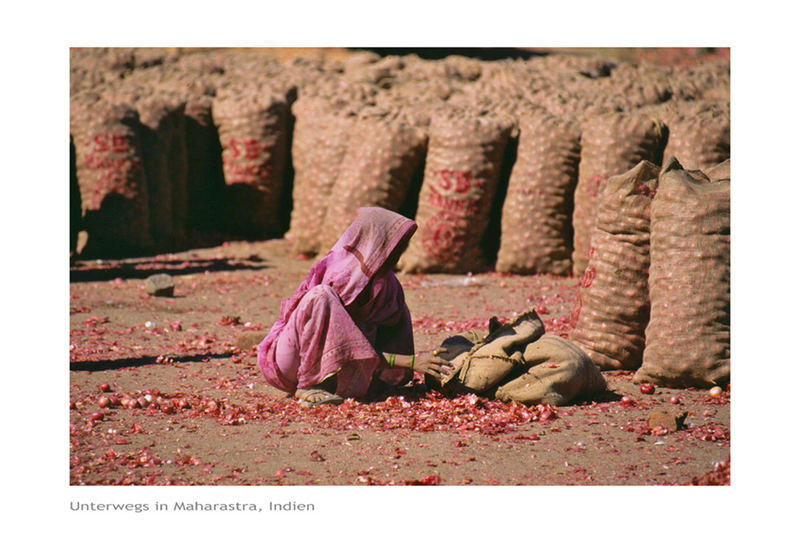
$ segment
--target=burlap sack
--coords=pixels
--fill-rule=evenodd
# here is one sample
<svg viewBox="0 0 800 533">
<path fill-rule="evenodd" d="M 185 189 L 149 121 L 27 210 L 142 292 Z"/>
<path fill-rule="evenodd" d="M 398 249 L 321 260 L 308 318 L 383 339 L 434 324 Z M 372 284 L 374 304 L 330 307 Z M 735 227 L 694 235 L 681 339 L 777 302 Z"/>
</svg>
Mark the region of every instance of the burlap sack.
<svg viewBox="0 0 800 533">
<path fill-rule="evenodd" d="M 292 109 L 295 119 L 291 150 L 294 169 L 292 196 L 293 203 L 287 239 L 291 241 L 293 253 L 311 255 L 320 251 L 320 231 L 325 220 L 330 192 L 337 178 L 346 149 L 348 136 L 355 114 L 355 109 L 344 100 L 319 97 L 301 97 L 293 104 Z"/>
<path fill-rule="evenodd" d="M 730 61 L 711 61 L 690 65 L 677 66 L 672 69 L 673 94 L 679 99 L 686 100 L 720 100 L 726 102 L 730 102 Z"/>
<path fill-rule="evenodd" d="M 587 120 L 583 126 L 578 182 L 576 187 L 573 220 L 574 235 L 573 242 L 573 274 L 581 276 L 587 266 L 590 248 L 591 230 L 594 224 L 597 201 L 609 177 L 627 172 L 640 162 L 645 160 L 657 165 L 661 164 L 664 149 L 667 139 L 667 130 L 662 122 L 649 116 L 634 112 L 616 112 L 597 115 Z"/>
<path fill-rule="evenodd" d="M 579 399 L 587 399 L 606 390 L 606 383 L 599 370 L 579 347 L 556 335 L 547 334 L 527 346 L 523 355 L 525 363 L 529 368 L 526 373 L 500 386 L 495 393 L 495 398 L 504 401 L 513 401 L 525 404 L 547 404 L 555 406 L 565 405 Z"/>
<path fill-rule="evenodd" d="M 223 207 L 221 202 L 225 186 L 221 157 L 222 149 L 217 130 L 213 122 L 212 113 L 213 96 L 202 89 L 188 91 L 185 112 L 185 133 L 187 153 L 187 227 L 199 230 L 211 230 L 220 228 L 220 215 Z"/>
<path fill-rule="evenodd" d="M 483 236 L 480 242 L 481 259 L 488 266 L 496 263 L 501 237 L 501 222 L 503 207 L 512 170 L 516 165 L 520 131 L 517 116 L 521 107 L 527 103 L 516 100 L 489 95 L 483 92 L 483 83 L 474 83 L 482 86 L 473 90 L 478 92 L 463 92 L 453 96 L 447 103 L 451 105 L 455 102 L 462 106 L 475 109 L 481 109 L 492 113 L 509 128 L 509 135 L 507 139 L 495 188 L 495 194 L 491 201 L 491 206 L 488 210 L 487 221 Z"/>
<path fill-rule="evenodd" d="M 245 236 L 262 236 L 277 235 L 280 231 L 280 204 L 284 183 L 289 145 L 288 118 L 289 108 L 286 96 L 278 91 L 273 92 L 257 85 L 235 85 L 219 90 L 212 106 L 213 121 L 217 126 L 222 147 L 223 172 L 225 177 L 227 202 L 226 219 L 229 229 Z"/>
<path fill-rule="evenodd" d="M 527 345 L 535 341 L 544 334 L 544 326 L 535 311 L 530 310 L 512 321 L 493 330 L 485 337 L 477 342 L 467 351 L 463 351 L 451 360 L 455 370 L 442 381 L 442 385 L 479 393 L 484 392 L 498 384 L 516 369 L 522 369 L 524 363 L 523 353 Z M 464 348 L 470 341 L 470 334 L 446 340 L 442 347 L 450 349 L 454 346 Z"/>
<path fill-rule="evenodd" d="M 177 246 L 180 246 L 185 236 L 188 214 L 188 150 L 186 138 L 185 113 L 186 99 L 176 92 L 161 92 L 167 100 L 172 111 L 170 117 L 173 123 L 173 132 L 167 146 L 168 169 L 172 190 L 172 224 Z"/>
<path fill-rule="evenodd" d="M 523 274 L 540 274 L 569 275 L 571 271 L 573 197 L 578 176 L 578 166 L 580 155 L 580 131 L 576 124 L 554 117 L 543 109 L 526 106 L 520 109 L 518 116 L 520 132 L 516 159 L 509 180 L 502 209 L 500 244 L 496 265 L 496 271 Z"/>
<path fill-rule="evenodd" d="M 443 272 L 462 273 L 483 268 L 485 263 L 480 246 L 487 225 L 501 170 L 505 148 L 512 127 L 510 123 L 491 112 L 455 107 L 439 110 L 431 120 L 428 149 L 423 180 L 416 217 L 419 227 L 418 234 L 400 260 L 399 266 L 403 272 Z"/>
<path fill-rule="evenodd" d="M 730 108 L 729 103 L 700 101 L 701 102 L 679 102 L 665 118 L 669 131 L 669 138 L 665 151 L 665 157 L 674 156 L 685 169 L 706 169 L 730 158 Z"/>
<path fill-rule="evenodd" d="M 70 204 L 69 217 L 69 228 L 70 252 L 76 252 L 78 234 L 80 230 L 81 218 L 81 204 L 80 189 L 78 184 L 75 154 L 75 148 L 72 136 L 70 134 L 70 152 L 69 195 Z"/>
<path fill-rule="evenodd" d="M 324 223 L 319 227 L 320 239 L 320 254 L 326 254 L 357 215 L 358 207 L 375 206 L 397 212 L 403 204 L 412 180 L 424 161 L 427 137 L 420 129 L 411 126 L 393 113 L 383 109 L 368 107 L 361 110 L 350 128 L 345 154 L 338 175 L 330 193 Z"/>
<path fill-rule="evenodd" d="M 103 47 L 72 47 L 70 50 L 70 63 L 79 63 L 86 66 L 94 70 L 114 72 L 118 78 L 122 72 L 127 72 L 133 69 L 136 62 L 134 53 L 135 49 L 118 47 L 111 48 Z"/>
<path fill-rule="evenodd" d="M 82 226 L 88 233 L 89 239 L 84 252 L 88 254 L 105 254 L 112 255 L 143 251 L 152 246 L 149 230 L 148 197 L 147 184 L 142 164 L 139 133 L 141 127 L 136 109 L 129 105 L 116 105 L 103 99 L 98 95 L 83 95 L 72 98 L 70 109 L 70 133 L 74 140 L 77 178 L 81 200 Z"/>
<path fill-rule="evenodd" d="M 649 317 L 648 271 L 650 263 L 650 206 L 657 189 L 660 168 L 647 161 L 642 161 L 626 173 L 610 178 L 600 195 L 594 227 L 592 231 L 590 256 L 581 284 L 577 300 L 571 316 L 570 340 L 581 347 L 596 365 L 602 369 L 637 369 L 641 364 L 645 341 L 645 330 Z"/>
<path fill-rule="evenodd" d="M 185 133 L 183 122 L 185 103 L 169 95 L 158 92 L 140 92 L 133 97 L 142 124 L 141 143 L 145 175 L 147 176 L 151 233 L 157 246 L 167 248 L 174 245 L 184 229 L 186 206 L 186 183 L 187 179 Z"/>
<path fill-rule="evenodd" d="M 660 103 L 669 100 L 672 95 L 670 73 L 668 68 L 645 63 L 637 65 L 630 63 L 620 63 L 614 68 L 609 77 L 594 84 L 591 88 L 597 94 L 612 94 L 621 96 L 629 103 L 629 108 L 633 108 Z"/>
<path fill-rule="evenodd" d="M 402 58 L 395 56 L 388 56 L 381 59 L 379 55 L 377 58 L 370 58 L 362 63 L 357 64 L 352 62 L 352 57 L 346 62 L 342 78 L 346 80 L 361 83 L 368 83 L 384 89 L 390 88 L 396 81 L 404 66 Z"/>
<path fill-rule="evenodd" d="M 665 166 L 659 179 L 659 189 L 651 206 L 651 233 L 649 291 L 651 303 L 651 317 L 646 329 L 646 343 L 642 365 L 634 379 L 675 387 L 725 385 L 730 379 L 730 180 L 716 176 L 716 181 L 701 180 L 684 171 L 676 160 L 671 158 Z"/>
<path fill-rule="evenodd" d="M 728 159 L 710 168 L 706 169 L 704 173 L 708 179 L 712 182 L 720 181 L 725 180 L 730 180 L 730 159 Z"/>
</svg>

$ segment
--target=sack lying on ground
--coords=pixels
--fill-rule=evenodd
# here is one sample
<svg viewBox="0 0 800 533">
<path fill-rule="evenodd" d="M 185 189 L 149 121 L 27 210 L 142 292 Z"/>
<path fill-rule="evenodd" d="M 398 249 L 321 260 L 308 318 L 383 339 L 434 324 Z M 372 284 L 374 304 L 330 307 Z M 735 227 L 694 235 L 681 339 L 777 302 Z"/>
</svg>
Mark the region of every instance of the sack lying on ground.
<svg viewBox="0 0 800 533">
<path fill-rule="evenodd" d="M 591 233 L 594 223 L 598 198 L 610 177 L 627 172 L 640 162 L 645 160 L 657 165 L 661 164 L 664 148 L 667 141 L 667 129 L 661 121 L 639 112 L 602 113 L 586 121 L 582 127 L 581 150 L 578 183 L 576 187 L 573 220 L 574 235 L 573 264 L 573 273 L 579 276 L 583 274 L 588 262 L 589 251 L 591 246 Z"/>
<path fill-rule="evenodd" d="M 570 340 L 579 345 L 601 369 L 637 369 L 641 364 L 650 307 L 648 287 L 648 272 L 650 264 L 650 206 L 657 189 L 660 168 L 648 161 L 642 161 L 628 172 L 611 178 L 600 195 L 592 237 L 588 265 L 582 278 L 577 301 L 571 315 Z"/>
<path fill-rule="evenodd" d="M 472 392 L 484 392 L 496 385 L 515 369 L 523 366 L 523 353 L 527 345 L 533 342 L 544 334 L 544 326 L 535 311 L 531 310 L 517 317 L 512 321 L 495 329 L 484 338 L 472 346 L 470 350 L 459 355 L 451 361 L 455 370 L 443 381 L 443 385 L 453 382 Z M 469 338 L 465 335 L 462 340 L 469 342 Z M 451 337 L 450 344 L 454 344 Z"/>
<path fill-rule="evenodd" d="M 514 401 L 525 404 L 547 404 L 555 406 L 565 405 L 577 399 L 590 398 L 606 389 L 606 383 L 599 370 L 579 347 L 556 335 L 547 334 L 527 346 L 523 354 L 523 359 L 528 368 L 526 373 L 500 386 L 495 393 L 495 398 L 504 401 Z"/>
<path fill-rule="evenodd" d="M 699 179 L 683 169 L 676 159 L 671 158 L 666 164 L 659 179 L 659 189 L 651 205 L 651 232 L 649 288 L 651 315 L 646 331 L 646 343 L 642 365 L 635 375 L 635 381 L 647 381 L 672 387 L 725 385 L 730 379 L 730 178 L 725 176 L 726 164 L 712 170 L 715 180 Z"/>
</svg>

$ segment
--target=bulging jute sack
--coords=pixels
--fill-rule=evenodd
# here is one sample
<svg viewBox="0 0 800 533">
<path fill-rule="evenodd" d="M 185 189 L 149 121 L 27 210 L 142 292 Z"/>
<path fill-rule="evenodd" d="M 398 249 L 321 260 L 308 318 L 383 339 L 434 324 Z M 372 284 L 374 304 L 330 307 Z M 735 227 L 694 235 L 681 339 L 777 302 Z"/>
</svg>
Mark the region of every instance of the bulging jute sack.
<svg viewBox="0 0 800 533">
<path fill-rule="evenodd" d="M 496 265 L 496 271 L 523 274 L 540 274 L 569 275 L 571 271 L 573 197 L 578 177 L 578 167 L 580 156 L 580 130 L 576 123 L 556 118 L 540 107 L 524 106 L 518 112 L 520 134 L 516 160 L 512 169 L 502 209 L 500 244 Z"/>
<path fill-rule="evenodd" d="M 669 138 L 665 151 L 665 157 L 674 156 L 684 168 L 705 170 L 730 158 L 730 107 L 728 103 L 698 101 L 700 102 L 681 102 L 669 109 L 673 110 L 664 118 L 669 130 Z"/>
<path fill-rule="evenodd" d="M 586 268 L 591 244 L 591 230 L 593 226 L 598 198 L 610 177 L 627 172 L 640 162 L 645 160 L 657 165 L 661 164 L 664 148 L 667 141 L 667 129 L 661 121 L 642 113 L 632 112 L 601 113 L 592 117 L 584 123 L 582 130 L 578 183 L 576 187 L 573 219 L 574 237 L 573 255 L 573 274 L 581 276 Z"/>
<path fill-rule="evenodd" d="M 592 236 L 588 265 L 582 278 L 577 300 L 571 316 L 570 340 L 579 345 L 601 369 L 637 369 L 641 364 L 645 341 L 645 329 L 648 323 L 650 306 L 648 287 L 648 272 L 650 264 L 650 212 L 652 197 L 657 193 L 660 168 L 648 161 L 642 161 L 628 172 L 610 178 L 600 196 Z"/>
<path fill-rule="evenodd" d="M 659 188 L 651 207 L 651 234 L 649 287 L 651 314 L 646 330 L 646 343 L 642 365 L 635 375 L 635 381 L 646 381 L 673 387 L 726 385 L 730 378 L 730 178 L 724 176 L 725 165 L 714 171 L 715 182 L 700 178 L 685 171 L 673 157 L 665 165 L 659 180 Z"/>
<path fill-rule="evenodd" d="M 705 174 L 708 179 L 712 182 L 720 181 L 725 180 L 730 180 L 730 158 L 705 170 Z"/>
<path fill-rule="evenodd" d="M 280 224 L 281 200 L 284 185 L 289 145 L 288 119 L 289 107 L 285 94 L 256 85 L 242 85 L 220 89 L 213 103 L 212 110 L 214 122 L 217 126 L 222 147 L 223 172 L 225 178 L 228 209 L 226 218 L 230 229 L 240 234 L 257 236 L 276 235 L 281 231 Z"/>
<path fill-rule="evenodd" d="M 531 310 L 517 317 L 509 323 L 495 328 L 486 336 L 475 343 L 468 351 L 464 351 L 451 360 L 455 370 L 442 382 L 443 387 L 450 384 L 471 392 L 482 393 L 495 386 L 517 368 L 522 369 L 524 362 L 523 353 L 527 345 L 535 341 L 544 334 L 544 326 L 535 311 Z M 470 339 L 468 335 L 459 337 L 466 346 Z M 450 344 L 457 339 L 451 337 Z M 447 348 L 448 340 L 442 345 Z"/>
<path fill-rule="evenodd" d="M 500 175 L 504 152 L 512 127 L 508 121 L 487 110 L 451 107 L 438 110 L 431 120 L 423 181 L 419 197 L 416 219 L 419 228 L 417 237 L 411 240 L 410 246 L 399 262 L 402 272 L 440 272 L 463 273 L 484 268 L 485 262 L 480 245 L 489 222 L 489 218 Z"/>
<path fill-rule="evenodd" d="M 181 235 L 185 227 L 186 207 L 187 156 L 185 142 L 185 130 L 183 125 L 185 102 L 166 94 L 158 92 L 141 92 L 134 96 L 142 127 L 141 134 L 141 143 L 145 174 L 147 178 L 151 233 L 157 246 L 170 248 Z"/>
<path fill-rule="evenodd" d="M 599 370 L 590 359 L 578 346 L 556 335 L 546 334 L 526 347 L 523 357 L 527 369 L 526 373 L 500 386 L 495 393 L 495 398 L 504 401 L 514 401 L 525 404 L 547 404 L 555 406 L 565 405 L 580 399 L 589 399 L 606 389 L 606 383 Z"/>
<path fill-rule="evenodd" d="M 114 104 L 103 99 L 98 95 L 75 96 L 71 101 L 70 128 L 75 148 L 75 169 L 81 200 L 82 228 L 88 232 L 89 238 L 84 252 L 88 254 L 114 254 L 144 251 L 153 245 L 149 231 L 148 197 L 147 184 L 143 168 L 139 133 L 141 127 L 137 110 L 132 105 Z"/>
<path fill-rule="evenodd" d="M 187 211 L 187 226 L 194 229 L 205 230 L 218 229 L 220 225 L 221 203 L 225 188 L 221 156 L 222 150 L 217 130 L 213 122 L 212 113 L 213 91 L 198 87 L 187 92 L 185 114 L 185 132 L 187 156 L 187 195 L 186 199 Z"/>
<path fill-rule="evenodd" d="M 177 242 L 181 243 L 185 237 L 188 215 L 188 186 L 189 180 L 188 153 L 185 116 L 186 98 L 177 93 L 172 91 L 162 93 L 169 103 L 172 110 L 170 117 L 173 122 L 173 134 L 169 141 L 167 152 L 168 162 L 168 168 L 172 189 L 172 224 Z"/>
<path fill-rule="evenodd" d="M 355 110 L 345 100 L 322 97 L 301 97 L 293 104 L 292 109 L 295 119 L 291 150 L 294 172 L 292 195 L 293 202 L 287 239 L 291 240 L 293 253 L 311 255 L 320 251 L 320 229 L 325 220 L 330 192 L 339 174 L 346 149 L 350 126 L 354 120 Z"/>
<path fill-rule="evenodd" d="M 374 206 L 396 211 L 403 205 L 413 178 L 423 163 L 427 141 L 427 137 L 421 129 L 412 127 L 394 113 L 379 108 L 367 107 L 362 109 L 350 128 L 346 151 L 337 177 L 329 196 L 324 224 L 319 229 L 321 240 L 320 253 L 325 254 L 335 243 L 346 228 L 355 218 L 359 207 Z"/>
<path fill-rule="evenodd" d="M 78 234 L 80 230 L 81 218 L 81 205 L 80 188 L 78 184 L 74 140 L 70 134 L 70 164 L 69 187 L 70 200 L 69 223 L 70 252 L 75 252 L 77 247 Z"/>
</svg>

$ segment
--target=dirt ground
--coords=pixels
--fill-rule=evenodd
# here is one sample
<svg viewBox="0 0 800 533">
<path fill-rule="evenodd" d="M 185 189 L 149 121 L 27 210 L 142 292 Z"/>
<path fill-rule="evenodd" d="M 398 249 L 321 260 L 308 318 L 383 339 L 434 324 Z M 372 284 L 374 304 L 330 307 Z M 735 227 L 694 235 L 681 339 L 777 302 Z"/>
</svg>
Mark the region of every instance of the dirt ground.
<svg viewBox="0 0 800 533">
<path fill-rule="evenodd" d="M 377 392 L 363 401 L 301 410 L 296 401 L 266 384 L 257 367 L 254 348 L 236 346 L 246 332 L 258 336 L 276 320 L 281 300 L 290 296 L 314 260 L 290 256 L 286 240 L 231 242 L 215 247 L 139 259 L 75 261 L 70 267 L 69 481 L 71 485 L 653 485 L 730 484 L 730 391 L 715 399 L 706 390 L 656 388 L 653 394 L 643 394 L 629 372 L 604 372 L 610 392 L 590 402 L 551 409 L 518 406 L 468 395 L 451 397 L 426 390 L 422 380 L 395 393 Z M 530 308 L 537 308 L 549 333 L 564 333 L 578 279 L 547 276 L 486 275 L 399 275 L 413 317 L 417 350 L 433 349 L 447 336 L 470 329 L 485 332 L 491 315 L 506 320 Z M 175 281 L 174 297 L 148 296 L 144 278 L 156 273 L 169 273 Z M 660 408 L 686 417 L 677 431 L 648 428 L 648 416 Z"/>
</svg>

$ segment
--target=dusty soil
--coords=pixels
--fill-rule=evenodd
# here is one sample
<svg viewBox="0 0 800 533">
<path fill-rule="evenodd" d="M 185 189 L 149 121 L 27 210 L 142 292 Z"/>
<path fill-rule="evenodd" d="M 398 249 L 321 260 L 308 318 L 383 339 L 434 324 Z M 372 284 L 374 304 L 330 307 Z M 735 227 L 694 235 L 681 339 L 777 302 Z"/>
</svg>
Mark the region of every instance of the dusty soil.
<svg viewBox="0 0 800 533">
<path fill-rule="evenodd" d="M 549 409 L 511 405 L 470 395 L 451 397 L 426 390 L 422 380 L 397 391 L 377 391 L 362 401 L 302 410 L 294 399 L 266 385 L 256 365 L 255 349 L 236 346 L 243 333 L 266 331 L 278 315 L 280 301 L 291 295 L 314 260 L 290 256 L 285 240 L 233 242 L 214 247 L 138 259 L 74 261 L 70 267 L 69 428 L 70 485 L 413 485 L 657 485 L 730 484 L 730 391 L 712 399 L 706 390 L 656 388 L 653 394 L 643 394 L 629 372 L 604 372 L 611 391 L 589 403 Z M 538 309 L 549 332 L 564 333 L 578 279 L 547 276 L 516 276 L 487 273 L 470 276 L 438 275 L 400 275 L 414 322 L 417 350 L 432 349 L 447 336 L 470 329 L 484 332 L 491 315 L 505 320 L 532 307 Z M 149 297 L 144 288 L 146 276 L 163 272 L 175 277 L 174 297 Z M 678 431 L 648 428 L 649 414 L 663 408 L 687 416 Z M 140 400 L 143 407 L 129 407 L 129 400 Z"/>
</svg>

